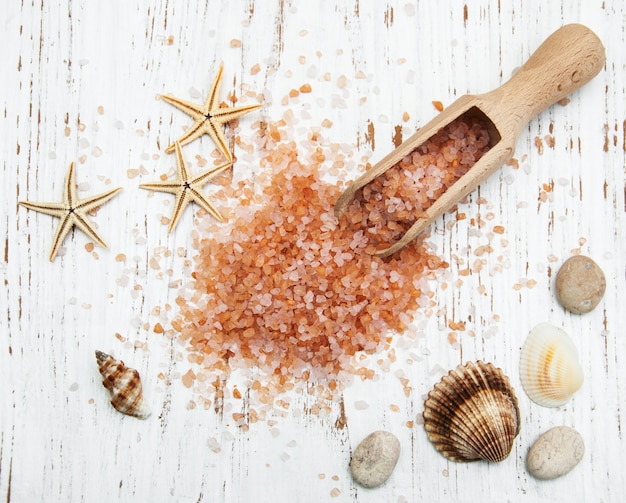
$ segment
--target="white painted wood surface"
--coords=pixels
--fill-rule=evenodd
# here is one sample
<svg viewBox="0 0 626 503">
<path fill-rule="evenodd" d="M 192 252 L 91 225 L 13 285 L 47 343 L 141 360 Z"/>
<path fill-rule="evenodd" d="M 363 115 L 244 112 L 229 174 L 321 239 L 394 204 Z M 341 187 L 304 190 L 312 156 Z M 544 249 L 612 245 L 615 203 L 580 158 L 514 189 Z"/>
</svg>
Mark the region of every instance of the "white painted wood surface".
<svg viewBox="0 0 626 503">
<path fill-rule="evenodd" d="M 0 235 L 5 235 L 0 271 L 5 285 L 0 296 L 0 499 L 9 502 L 56 501 L 248 502 L 281 501 L 539 501 L 621 501 L 626 490 L 626 473 L 621 462 L 626 445 L 622 429 L 626 396 L 624 289 L 624 213 L 626 8 L 621 0 L 563 2 L 413 2 L 161 1 L 72 2 L 68 0 L 10 0 L 2 5 L 0 22 L 5 38 L 0 79 L 2 176 Z M 196 397 L 177 378 L 189 369 L 184 348 L 153 328 L 175 317 L 177 285 L 190 279 L 194 217 L 188 209 L 171 236 L 160 220 L 169 213 L 166 194 L 151 197 L 137 186 L 173 169 L 175 160 L 162 152 L 189 121 L 180 113 L 154 97 L 161 92 L 200 102 L 222 60 L 225 66 L 222 96 L 251 90 L 264 95 L 268 105 L 260 115 L 241 118 L 237 134 L 245 138 L 256 119 L 277 120 L 290 108 L 299 120 L 292 139 L 298 143 L 326 117 L 334 123 L 323 135 L 355 148 L 349 179 L 357 176 L 356 165 L 364 155 L 376 162 L 390 149 L 398 125 L 406 136 L 437 113 L 430 101 L 450 103 L 463 94 L 488 91 L 501 84 L 553 30 L 568 22 L 584 22 L 602 38 L 607 52 L 606 68 L 565 106 L 554 106 L 530 122 L 518 144 L 519 169 L 506 166 L 458 209 L 469 217 L 453 225 L 456 215 L 448 215 L 434 227 L 431 242 L 452 265 L 445 287 L 434 281 L 436 308 L 398 339 L 397 362 L 373 381 L 349 384 L 326 418 L 305 413 L 309 398 L 292 396 L 290 410 L 242 430 L 235 426 L 226 404 L 222 414 L 188 406 Z M 510 376 L 520 399 L 523 426 L 510 457 L 498 465 L 450 463 L 432 449 L 419 422 L 423 397 L 444 372 L 461 362 L 479 358 L 495 362 Z M 541 409 L 525 397 L 517 375 L 519 349 L 530 328 L 543 320 L 565 328 L 579 346 L 587 380 L 569 404 L 557 409 Z M 125 190 L 92 217 L 110 248 L 87 251 L 88 239 L 77 231 L 64 242 L 64 256 L 47 262 L 56 220 L 18 207 L 17 201 L 60 199 L 64 175 L 70 162 L 76 161 L 80 197 L 121 185 Z M 559 264 L 574 252 L 593 257 L 607 273 L 607 294 L 597 310 L 581 317 L 566 313 L 553 298 L 553 279 Z M 552 482 L 538 482 L 525 471 L 526 452 L 539 433 L 562 423 L 581 431 L 588 449 L 581 464 L 570 475 Z M 119 415 L 110 407 L 95 366 L 94 349 L 111 352 L 139 370 L 154 414 L 145 422 Z M 379 428 L 395 432 L 404 448 L 392 478 L 383 487 L 368 491 L 353 484 L 347 470 L 351 451 L 365 435 Z M 213 148 L 206 137 L 184 149 L 189 161 Z M 450 321 L 467 323 L 456 343 L 449 343 Z M 309 82 L 313 91 L 283 103 L 285 95 Z M 405 397 L 399 375 L 407 376 L 413 391 Z M 463 273 L 478 259 L 485 260 L 481 272 Z M 479 215 L 486 225 L 478 232 L 468 222 Z M 504 235 L 489 232 L 495 224 L 505 226 Z M 550 133 L 556 141 L 552 149 L 544 139 Z M 345 428 L 336 424 L 345 409 Z M 494 251 L 479 255 L 485 243 Z M 544 138 L 541 155 L 535 142 Z"/>
</svg>

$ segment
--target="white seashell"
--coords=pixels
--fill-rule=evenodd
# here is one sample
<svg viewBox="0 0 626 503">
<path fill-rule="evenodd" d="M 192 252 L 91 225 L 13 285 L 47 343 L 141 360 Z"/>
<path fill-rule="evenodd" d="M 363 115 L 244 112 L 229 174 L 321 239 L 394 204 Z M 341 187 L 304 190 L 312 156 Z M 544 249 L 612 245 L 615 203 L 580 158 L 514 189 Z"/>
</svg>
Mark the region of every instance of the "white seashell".
<svg viewBox="0 0 626 503">
<path fill-rule="evenodd" d="M 539 405 L 547 407 L 557 407 L 565 404 L 582 385 L 584 379 L 582 367 L 579 361 L 578 352 L 572 340 L 563 330 L 548 323 L 541 323 L 532 329 L 522 348 L 520 360 L 520 378 L 523 388 L 530 399 Z"/>
<path fill-rule="evenodd" d="M 117 360 L 111 356 L 100 351 L 95 351 L 96 358 L 99 370 L 103 378 L 102 385 L 110 391 L 111 395 L 111 403 L 115 409 L 124 414 L 143 419 L 147 418 L 151 412 L 143 397 L 140 376 L 137 370 L 126 367 L 123 361 Z"/>
</svg>

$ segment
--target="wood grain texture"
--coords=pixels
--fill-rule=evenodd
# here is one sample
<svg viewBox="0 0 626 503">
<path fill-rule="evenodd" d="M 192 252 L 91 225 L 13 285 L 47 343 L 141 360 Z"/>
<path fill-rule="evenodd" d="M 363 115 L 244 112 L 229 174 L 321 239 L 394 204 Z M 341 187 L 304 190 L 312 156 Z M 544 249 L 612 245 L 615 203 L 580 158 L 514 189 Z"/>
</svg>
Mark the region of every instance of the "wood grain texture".
<svg viewBox="0 0 626 503">
<path fill-rule="evenodd" d="M 156 1 L 73 2 L 69 0 L 10 0 L 0 13 L 0 23 L 8 40 L 0 60 L 1 236 L 5 236 L 0 271 L 4 284 L 0 297 L 0 493 L 2 501 L 214 501 L 518 501 L 620 501 L 626 490 L 626 478 L 620 461 L 626 445 L 622 429 L 626 391 L 624 317 L 624 166 L 626 159 L 626 10 L 621 0 L 564 2 L 420 2 Z M 565 106 L 556 105 L 541 113 L 522 131 L 515 155 L 520 167 L 506 166 L 433 226 L 430 243 L 452 265 L 446 282 L 433 282 L 435 306 L 423 312 L 405 336 L 397 338 L 396 361 L 373 381 L 351 383 L 326 414 L 311 414 L 315 399 L 305 393 L 289 397 L 291 405 L 246 430 L 236 426 L 231 414 L 248 406 L 227 396 L 222 407 L 204 409 L 194 390 L 184 387 L 179 377 L 191 368 L 182 345 L 154 328 L 173 319 L 179 287 L 188 283 L 192 269 L 194 219 L 189 208 L 171 236 L 162 221 L 172 210 L 167 194 L 150 196 L 137 185 L 174 170 L 174 160 L 162 150 L 180 135 L 188 119 L 155 97 L 170 94 L 201 103 L 221 62 L 225 65 L 222 96 L 261 93 L 267 105 L 256 119 L 276 120 L 293 111 L 295 142 L 305 142 L 307 131 L 327 119 L 334 124 L 322 134 L 351 150 L 348 178 L 357 178 L 362 156 L 375 163 L 392 149 L 399 133 L 407 137 L 436 114 L 432 100 L 449 104 L 463 94 L 484 92 L 502 85 L 556 27 L 576 21 L 594 29 L 606 47 L 606 67 Z M 505 369 L 519 395 L 523 424 L 510 458 L 497 465 L 449 463 L 434 451 L 419 423 L 424 396 L 444 372 L 462 362 L 481 357 Z M 568 405 L 553 410 L 536 406 L 524 396 L 517 374 L 519 350 L 531 326 L 544 320 L 564 328 L 577 343 L 585 370 L 586 382 Z M 75 160 L 79 197 L 121 186 L 125 190 L 92 217 L 109 248 L 90 247 L 87 237 L 75 231 L 64 241 L 64 254 L 49 264 L 47 257 L 57 220 L 17 207 L 18 199 L 53 200 L 61 196 L 65 170 Z M 583 316 L 569 315 L 556 302 L 552 286 L 559 264 L 574 252 L 592 256 L 608 276 L 606 297 L 595 311 Z M 534 480 L 524 468 L 527 450 L 540 433 L 565 423 L 582 433 L 588 451 L 571 475 L 549 483 Z M 96 348 L 113 354 L 140 371 L 154 415 L 144 422 L 121 416 L 110 407 L 92 356 Z M 377 490 L 365 490 L 352 483 L 348 470 L 351 448 L 376 428 L 395 432 L 403 449 L 392 479 Z M 185 158 L 197 168 L 197 155 L 209 159 L 212 146 L 206 138 L 185 148 Z M 288 99 L 289 91 L 310 83 L 313 91 Z M 252 119 L 241 119 L 237 134 L 249 136 Z M 407 397 L 400 378 L 407 378 L 412 389 Z"/>
</svg>

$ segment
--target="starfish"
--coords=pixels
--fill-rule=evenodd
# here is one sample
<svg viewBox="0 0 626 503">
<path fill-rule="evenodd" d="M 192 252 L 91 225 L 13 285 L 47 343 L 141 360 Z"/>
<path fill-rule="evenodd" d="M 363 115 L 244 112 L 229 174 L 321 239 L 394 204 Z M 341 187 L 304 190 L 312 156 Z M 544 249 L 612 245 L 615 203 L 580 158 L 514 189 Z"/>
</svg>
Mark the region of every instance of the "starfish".
<svg viewBox="0 0 626 503">
<path fill-rule="evenodd" d="M 201 191 L 201 187 L 207 183 L 209 179 L 225 170 L 232 165 L 232 161 L 211 168 L 193 177 L 188 173 L 182 154 L 181 143 L 176 141 L 175 146 L 177 165 L 177 178 L 174 180 L 168 180 L 142 184 L 141 183 L 140 188 L 161 192 L 171 193 L 176 195 L 173 213 L 168 232 L 172 232 L 179 220 L 181 215 L 188 204 L 193 200 L 219 221 L 225 221 L 218 211 L 210 204 Z"/>
<path fill-rule="evenodd" d="M 221 65 L 204 104 L 200 105 L 169 96 L 160 96 L 163 100 L 192 117 L 194 122 L 178 141 L 183 146 L 200 137 L 204 134 L 208 134 L 228 161 L 232 161 L 233 157 L 223 132 L 223 126 L 245 114 L 263 106 L 259 104 L 225 108 L 220 107 L 219 92 L 223 70 L 223 65 Z M 175 148 L 174 143 L 166 148 L 165 153 L 172 153 Z"/>
<path fill-rule="evenodd" d="M 60 246 L 71 229 L 76 226 L 90 238 L 106 248 L 106 244 L 99 236 L 93 227 L 93 223 L 88 219 L 87 214 L 105 203 L 121 190 L 120 187 L 101 194 L 84 199 L 78 199 L 75 179 L 74 162 L 71 162 L 64 182 L 63 200 L 59 202 L 39 202 L 20 201 L 19 204 L 29 209 L 61 219 L 55 234 L 49 260 L 53 261 L 57 254 Z"/>
</svg>

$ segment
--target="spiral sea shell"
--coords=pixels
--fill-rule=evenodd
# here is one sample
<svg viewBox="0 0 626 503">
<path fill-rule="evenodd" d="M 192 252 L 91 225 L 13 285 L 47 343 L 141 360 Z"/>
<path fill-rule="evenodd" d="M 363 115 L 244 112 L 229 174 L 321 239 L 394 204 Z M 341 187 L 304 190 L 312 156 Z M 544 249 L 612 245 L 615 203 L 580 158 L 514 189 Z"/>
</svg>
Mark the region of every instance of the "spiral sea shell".
<svg viewBox="0 0 626 503">
<path fill-rule="evenodd" d="M 579 361 L 578 352 L 572 340 L 563 330 L 548 323 L 540 323 L 531 330 L 522 348 L 520 359 L 520 380 L 525 391 L 530 399 L 540 405 L 547 407 L 557 407 L 566 403 L 571 397 L 582 385 L 584 379 L 582 367 Z"/>
<path fill-rule="evenodd" d="M 504 460 L 509 454 L 520 428 L 520 416 L 517 399 L 508 379 L 501 371 L 490 363 L 478 361 L 461 365 L 449 372 L 430 392 L 425 402 L 424 425 L 429 439 L 437 450 L 450 460 L 462 462 L 481 460 L 496 462 Z"/>
<path fill-rule="evenodd" d="M 143 397 L 140 376 L 137 370 L 126 367 L 123 361 L 117 360 L 111 356 L 100 351 L 95 351 L 98 367 L 103 378 L 102 385 L 111 392 L 111 403 L 115 409 L 124 414 L 143 419 L 147 418 L 150 414 L 150 410 Z"/>
</svg>

